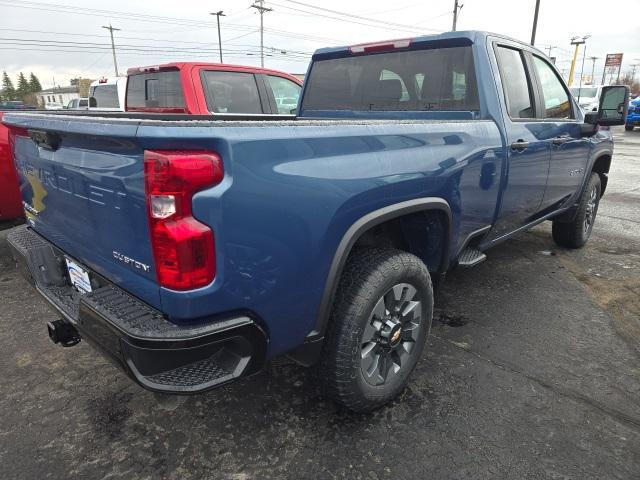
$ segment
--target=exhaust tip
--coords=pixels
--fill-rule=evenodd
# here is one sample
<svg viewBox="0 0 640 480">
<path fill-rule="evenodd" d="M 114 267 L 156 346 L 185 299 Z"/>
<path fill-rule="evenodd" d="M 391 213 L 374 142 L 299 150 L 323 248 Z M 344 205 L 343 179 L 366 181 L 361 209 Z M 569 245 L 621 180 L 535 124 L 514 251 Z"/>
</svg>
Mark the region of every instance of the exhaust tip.
<svg viewBox="0 0 640 480">
<path fill-rule="evenodd" d="M 60 319 L 52 322 L 47 322 L 47 329 L 49 337 L 54 344 L 59 344 L 64 347 L 69 347 L 77 345 L 82 340 L 78 332 L 72 324 Z"/>
</svg>

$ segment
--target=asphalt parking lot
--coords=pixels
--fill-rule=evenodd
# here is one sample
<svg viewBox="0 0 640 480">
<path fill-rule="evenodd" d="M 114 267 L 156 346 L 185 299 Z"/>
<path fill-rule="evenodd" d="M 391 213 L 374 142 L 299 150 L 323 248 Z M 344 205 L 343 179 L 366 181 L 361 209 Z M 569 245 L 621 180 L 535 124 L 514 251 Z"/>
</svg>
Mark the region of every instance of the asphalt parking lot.
<svg viewBox="0 0 640 480">
<path fill-rule="evenodd" d="M 609 183 L 589 245 L 578 252 L 554 247 L 547 223 L 488 252 L 489 260 L 474 269 L 453 271 L 440 294 L 428 351 L 418 366 L 406 391 L 391 405 L 369 415 L 354 415 L 321 398 L 303 367 L 277 361 L 255 377 L 207 394 L 160 406 L 152 395 L 136 386 L 85 343 L 68 350 L 51 345 L 43 325 L 53 314 L 20 276 L 7 256 L 0 256 L 0 479 L 219 479 L 242 480 L 269 478 L 460 479 L 636 479 L 640 478 L 640 148 L 640 133 L 615 129 L 616 147 Z"/>
</svg>

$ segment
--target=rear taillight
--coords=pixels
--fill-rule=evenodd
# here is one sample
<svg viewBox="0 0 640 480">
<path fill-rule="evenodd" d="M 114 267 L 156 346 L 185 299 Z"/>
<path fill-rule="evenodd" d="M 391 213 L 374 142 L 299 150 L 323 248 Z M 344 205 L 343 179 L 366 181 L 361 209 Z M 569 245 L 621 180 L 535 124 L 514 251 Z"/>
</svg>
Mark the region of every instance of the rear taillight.
<svg viewBox="0 0 640 480">
<path fill-rule="evenodd" d="M 158 281 L 161 286 L 175 290 L 188 290 L 202 287 L 210 283 L 215 275 L 215 262 L 214 235 L 209 227 L 197 221 L 192 215 L 192 198 L 195 193 L 218 183 L 223 179 L 222 159 L 215 153 L 203 151 L 174 151 L 146 150 L 144 154 L 145 186 L 151 240 Z"/>
</svg>

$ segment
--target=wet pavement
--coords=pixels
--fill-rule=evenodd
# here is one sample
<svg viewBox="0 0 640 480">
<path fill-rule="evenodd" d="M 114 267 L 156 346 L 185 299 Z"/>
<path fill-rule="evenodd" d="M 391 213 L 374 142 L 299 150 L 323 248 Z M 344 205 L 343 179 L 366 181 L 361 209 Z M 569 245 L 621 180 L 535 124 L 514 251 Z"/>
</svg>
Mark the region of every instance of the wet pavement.
<svg viewBox="0 0 640 480">
<path fill-rule="evenodd" d="M 254 377 L 205 395 L 159 404 L 153 395 L 139 388 L 84 343 L 68 350 L 51 345 L 43 324 L 53 317 L 48 307 L 20 277 L 6 256 L 0 256 L 0 479 L 224 479 L 303 478 L 396 479 L 401 478 L 640 479 L 640 147 L 640 131 L 626 133 L 616 129 L 616 149 L 608 186 L 589 245 L 576 252 L 555 247 L 548 222 L 489 251 L 487 261 L 474 269 L 453 271 L 440 294 L 427 352 L 414 373 L 408 388 L 393 404 L 367 416 L 349 413 L 319 396 L 306 370 L 279 360 Z"/>
</svg>

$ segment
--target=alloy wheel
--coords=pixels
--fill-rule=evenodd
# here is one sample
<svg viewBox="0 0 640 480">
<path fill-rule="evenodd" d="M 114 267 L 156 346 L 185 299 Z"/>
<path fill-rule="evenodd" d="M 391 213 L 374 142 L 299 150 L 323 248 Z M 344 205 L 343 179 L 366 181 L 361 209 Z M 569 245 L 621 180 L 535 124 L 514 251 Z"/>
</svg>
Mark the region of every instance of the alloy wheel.
<svg viewBox="0 0 640 480">
<path fill-rule="evenodd" d="M 403 367 L 408 364 L 422 325 L 422 302 L 415 287 L 407 283 L 400 283 L 388 290 L 376 303 L 369 317 L 362 336 L 361 345 L 361 372 L 366 381 L 373 385 L 383 385 L 399 374 Z"/>
</svg>

